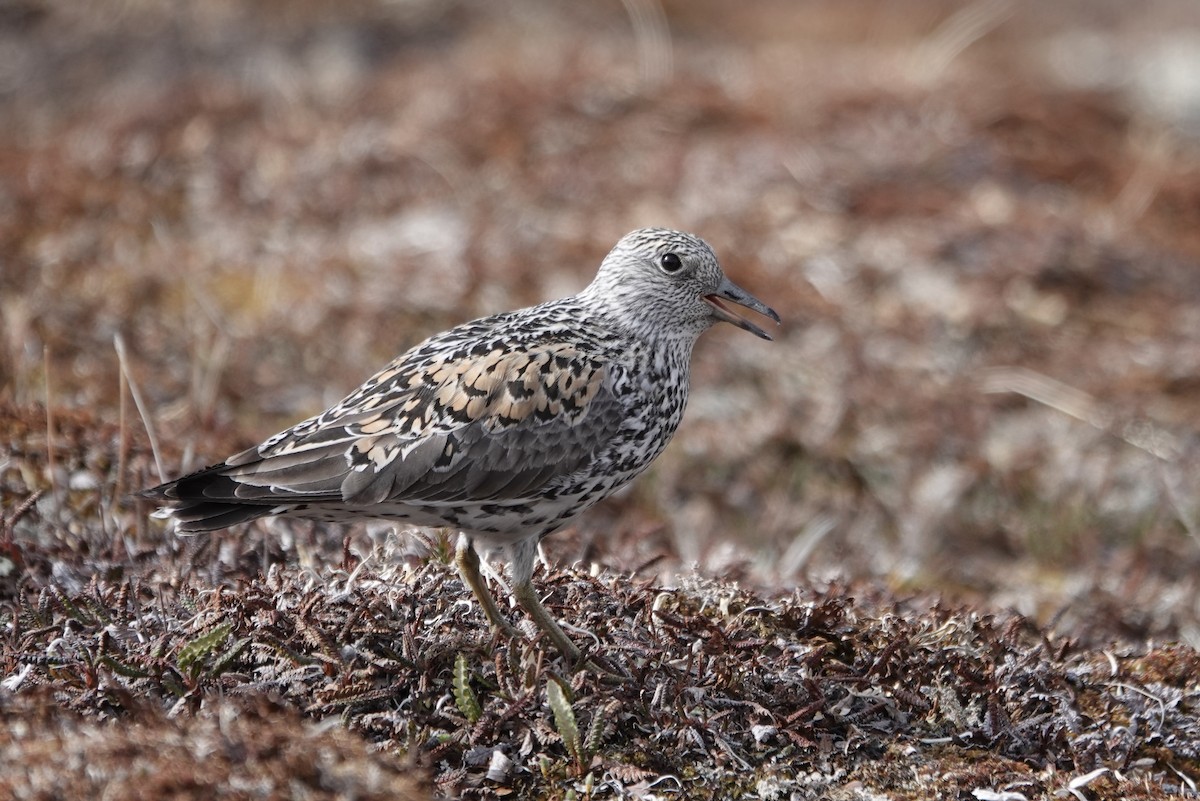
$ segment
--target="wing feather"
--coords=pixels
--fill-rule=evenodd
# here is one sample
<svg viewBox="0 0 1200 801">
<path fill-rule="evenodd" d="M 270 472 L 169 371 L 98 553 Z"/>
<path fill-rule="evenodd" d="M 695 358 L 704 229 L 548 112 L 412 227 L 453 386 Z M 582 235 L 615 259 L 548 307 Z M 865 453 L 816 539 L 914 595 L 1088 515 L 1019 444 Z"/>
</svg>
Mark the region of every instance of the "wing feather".
<svg viewBox="0 0 1200 801">
<path fill-rule="evenodd" d="M 605 356 L 586 353 L 577 345 L 555 340 L 531 343 L 517 350 L 475 348 L 413 362 L 415 351 L 388 366 L 337 406 L 211 468 L 155 490 L 157 498 L 269 505 L 292 503 L 368 506 L 383 503 L 455 504 L 521 500 L 534 496 L 552 482 L 581 468 L 619 427 L 624 412 L 612 389 L 614 364 Z"/>
</svg>

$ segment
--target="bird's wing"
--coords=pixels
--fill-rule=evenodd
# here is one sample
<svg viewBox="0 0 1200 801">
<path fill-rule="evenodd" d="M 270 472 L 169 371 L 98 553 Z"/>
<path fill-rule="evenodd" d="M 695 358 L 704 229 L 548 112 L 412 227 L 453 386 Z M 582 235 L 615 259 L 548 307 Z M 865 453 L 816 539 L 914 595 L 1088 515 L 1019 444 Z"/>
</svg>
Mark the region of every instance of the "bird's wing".
<svg viewBox="0 0 1200 801">
<path fill-rule="evenodd" d="M 255 504 L 330 503 L 368 506 L 385 502 L 447 503 L 518 500 L 533 496 L 550 481 L 579 469 L 618 429 L 624 415 L 611 387 L 612 363 L 606 357 L 583 352 L 579 346 L 560 341 L 542 341 L 511 350 L 497 347 L 483 353 L 459 351 L 421 360 L 402 357 L 377 374 L 338 405 L 192 478 L 210 477 L 187 492 L 181 479 L 170 499 L 200 493 L 204 499 Z"/>
</svg>

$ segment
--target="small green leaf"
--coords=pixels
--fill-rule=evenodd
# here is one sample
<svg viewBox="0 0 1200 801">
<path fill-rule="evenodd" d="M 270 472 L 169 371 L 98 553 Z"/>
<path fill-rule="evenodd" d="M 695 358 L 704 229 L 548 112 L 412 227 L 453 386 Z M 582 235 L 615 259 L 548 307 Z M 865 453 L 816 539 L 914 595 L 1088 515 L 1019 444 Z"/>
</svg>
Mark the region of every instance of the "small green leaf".
<svg viewBox="0 0 1200 801">
<path fill-rule="evenodd" d="M 597 711 L 594 715 L 590 725 L 588 735 L 584 743 L 584 755 L 588 764 L 598 751 L 601 743 L 607 718 L 619 707 L 619 702 L 614 700 Z"/>
<path fill-rule="evenodd" d="M 468 721 L 474 725 L 482 716 L 482 709 L 470 685 L 470 672 L 465 658 L 461 653 L 456 656 L 453 680 L 453 690 L 456 703 L 459 710 Z"/>
<path fill-rule="evenodd" d="M 233 628 L 233 623 L 227 622 L 215 627 L 210 631 L 190 641 L 180 649 L 177 661 L 180 670 L 194 677 L 197 673 L 202 660 L 222 642 L 226 639 Z"/>
<path fill-rule="evenodd" d="M 579 765 L 583 764 L 582 744 L 574 712 L 569 702 L 564 688 L 555 680 L 550 680 L 547 685 L 547 695 L 549 704 L 553 714 L 556 728 L 563 739 L 565 748 L 573 760 Z"/>
<path fill-rule="evenodd" d="M 127 678 L 138 679 L 146 678 L 151 674 L 147 671 L 137 668 L 118 660 L 110 655 L 101 655 L 100 662 L 115 673 Z"/>
<path fill-rule="evenodd" d="M 251 643 L 251 638 L 245 637 L 238 640 L 228 649 L 219 655 L 207 673 L 208 677 L 217 677 L 229 670 L 232 664 Z"/>
<path fill-rule="evenodd" d="M 64 592 L 56 588 L 51 588 L 55 598 L 68 618 L 72 619 L 85 625 L 94 625 L 97 621 L 87 614 L 71 601 Z"/>
</svg>

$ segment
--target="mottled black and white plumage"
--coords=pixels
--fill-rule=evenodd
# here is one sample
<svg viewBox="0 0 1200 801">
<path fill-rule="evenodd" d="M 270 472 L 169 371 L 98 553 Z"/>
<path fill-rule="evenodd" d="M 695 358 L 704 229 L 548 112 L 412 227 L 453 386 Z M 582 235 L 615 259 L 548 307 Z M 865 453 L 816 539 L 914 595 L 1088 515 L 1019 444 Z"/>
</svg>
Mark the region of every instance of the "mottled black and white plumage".
<svg viewBox="0 0 1200 801">
<path fill-rule="evenodd" d="M 507 547 L 516 595 L 528 589 L 537 541 L 629 482 L 661 453 L 680 424 L 688 394 L 690 354 L 699 335 L 722 319 L 769 340 L 767 333 L 729 310 L 725 300 L 780 321 L 775 312 L 726 279 L 710 246 L 693 235 L 664 229 L 640 229 L 623 237 L 602 263 L 594 281 L 578 295 L 469 322 L 433 336 L 393 361 L 335 406 L 215 466 L 146 491 L 144 496 L 167 504 L 181 532 L 209 531 L 271 514 L 330 520 L 382 518 L 430 526 L 452 526 L 463 533 L 459 563 L 477 596 L 487 589 L 478 576 L 473 541 Z M 563 651 L 578 656 L 560 632 L 546 631 Z M 480 597 L 489 618 L 499 613 Z"/>
</svg>

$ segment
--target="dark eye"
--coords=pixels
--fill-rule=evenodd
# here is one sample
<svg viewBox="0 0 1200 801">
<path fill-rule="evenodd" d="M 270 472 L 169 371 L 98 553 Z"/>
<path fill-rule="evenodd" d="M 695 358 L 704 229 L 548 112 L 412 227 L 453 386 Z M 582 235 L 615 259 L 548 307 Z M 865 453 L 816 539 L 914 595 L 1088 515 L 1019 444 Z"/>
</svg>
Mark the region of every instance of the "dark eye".
<svg viewBox="0 0 1200 801">
<path fill-rule="evenodd" d="M 668 273 L 674 273 L 681 269 L 683 265 L 682 261 L 676 253 L 672 252 L 668 252 L 661 257 L 660 263 L 663 270 Z"/>
</svg>

